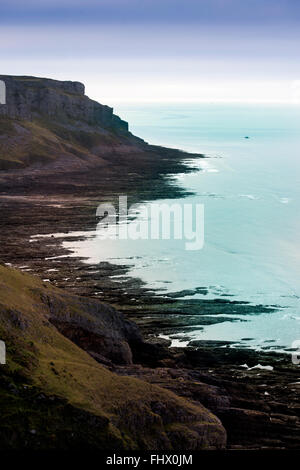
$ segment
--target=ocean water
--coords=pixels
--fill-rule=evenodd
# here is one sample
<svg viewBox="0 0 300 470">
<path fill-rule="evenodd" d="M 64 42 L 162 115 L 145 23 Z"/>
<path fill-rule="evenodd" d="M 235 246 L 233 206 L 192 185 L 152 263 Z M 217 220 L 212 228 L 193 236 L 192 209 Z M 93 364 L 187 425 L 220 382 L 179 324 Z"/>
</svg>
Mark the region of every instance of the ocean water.
<svg viewBox="0 0 300 470">
<path fill-rule="evenodd" d="M 189 331 L 189 336 L 194 339 L 242 341 L 246 346 L 258 348 L 266 347 L 289 350 L 294 340 L 300 340 L 300 114 L 300 106 L 288 105 L 199 104 L 161 105 L 157 104 L 140 106 L 119 106 L 115 111 L 129 122 L 133 133 L 152 143 L 205 154 L 208 159 L 189 162 L 198 168 L 190 174 L 170 176 L 174 183 L 193 191 L 195 195 L 176 201 L 180 204 L 203 203 L 205 212 L 204 225 L 205 240 L 204 247 L 197 251 L 187 251 L 182 240 L 100 240 L 91 233 L 85 241 L 64 243 L 77 255 L 86 256 L 89 262 L 109 261 L 116 263 L 131 265 L 130 274 L 139 277 L 151 287 L 172 292 L 201 287 L 207 287 L 207 295 L 196 293 L 192 298 L 243 300 L 255 305 L 276 305 L 276 311 L 240 317 L 238 321 L 232 322 L 230 316 L 225 317 L 224 322 Z M 139 222 L 146 222 L 140 214 Z M 182 334 L 182 346 L 186 339 Z"/>
</svg>

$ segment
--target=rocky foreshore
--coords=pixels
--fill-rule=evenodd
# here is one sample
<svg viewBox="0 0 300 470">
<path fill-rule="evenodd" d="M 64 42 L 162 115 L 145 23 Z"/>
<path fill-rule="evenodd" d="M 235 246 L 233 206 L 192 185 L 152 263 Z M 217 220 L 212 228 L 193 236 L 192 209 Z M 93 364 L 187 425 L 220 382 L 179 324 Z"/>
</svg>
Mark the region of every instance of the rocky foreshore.
<svg viewBox="0 0 300 470">
<path fill-rule="evenodd" d="M 70 257 L 61 244 L 62 238 L 53 237 L 52 233 L 83 232 L 94 229 L 96 224 L 96 208 L 100 202 L 115 201 L 120 194 L 127 194 L 132 202 L 183 195 L 182 191 L 167 179 L 166 174 L 192 171 L 183 164 L 191 155 L 180 151 L 148 145 L 116 129 L 116 141 L 111 142 L 111 130 L 106 129 L 105 147 L 89 135 L 95 132 L 95 123 L 85 123 L 85 128 L 80 127 L 80 150 L 73 139 L 77 124 L 72 121 L 72 134 L 68 135 L 68 155 L 64 154 L 66 141 L 59 143 L 65 147 L 61 157 L 43 166 L 39 159 L 24 158 L 18 152 L 17 158 L 22 163 L 0 171 L 1 233 L 0 259 L 7 266 L 12 266 L 29 274 L 38 275 L 43 281 L 44 287 L 59 288 L 67 301 L 77 304 L 76 311 L 82 307 L 76 296 L 80 297 L 88 312 L 95 312 L 95 303 L 99 300 L 113 306 L 100 309 L 97 324 L 62 315 L 61 298 L 47 302 L 50 313 L 49 321 L 58 332 L 75 344 L 106 370 L 121 377 L 133 377 L 167 390 L 196 407 L 204 406 L 220 419 L 227 433 L 227 449 L 295 449 L 300 447 L 298 394 L 299 390 L 298 368 L 292 364 L 290 356 L 267 352 L 257 352 L 217 342 L 197 342 L 186 348 L 170 348 L 168 341 L 158 338 L 158 332 L 172 333 L 189 325 L 184 316 L 193 309 L 193 303 L 172 297 L 161 298 L 160 293 L 150 291 L 139 280 L 128 277 L 127 266 L 116 266 L 106 263 L 90 265 L 75 257 Z M 103 338 L 103 320 L 108 321 L 112 307 L 122 313 L 113 315 L 117 326 L 111 326 L 117 333 Z M 27 120 L 29 115 L 16 117 L 11 116 L 2 123 L 2 145 L 7 134 L 6 125 L 28 126 L 22 120 Z M 209 314 L 220 308 L 220 299 L 216 301 L 201 301 L 209 322 Z M 76 86 L 74 90 L 63 90 L 64 100 L 83 91 Z M 160 408 L 152 408 L 153 413 L 163 417 L 166 403 L 158 400 Z M 234 304 L 234 309 L 241 312 L 256 308 L 243 303 Z M 169 432 L 173 443 L 179 443 L 180 427 Z M 78 417 L 74 409 L 67 419 L 88 423 L 89 419 Z M 221 308 L 228 312 L 232 310 L 233 303 L 222 298 Z M 52 149 L 47 137 L 43 144 L 43 152 Z M 58 124 L 65 128 L 69 115 L 64 115 Z M 122 282 L 115 282 L 111 275 L 123 275 Z M 131 422 L 130 436 L 134 436 L 136 423 Z M 124 328 L 123 315 L 129 320 L 129 329 Z M 124 409 L 124 422 L 120 426 L 126 426 L 127 416 Z M 224 445 L 221 436 L 215 447 Z M 188 439 L 193 441 L 196 427 Z M 84 152 L 88 153 L 88 158 L 82 162 Z M 10 149 L 15 137 L 10 135 Z M 190 449 L 188 442 L 180 444 Z M 135 322 L 140 328 L 133 327 L 131 321 Z M 62 403 L 54 402 L 59 410 Z M 186 421 L 186 417 L 182 416 L 179 420 Z M 21 131 L 17 127 L 18 139 Z M 64 161 L 68 175 L 64 171 Z"/>
<path fill-rule="evenodd" d="M 173 315 L 168 318 L 168 312 L 173 314 L 174 302 L 178 303 L 177 298 L 161 299 L 160 293 L 149 292 L 138 279 L 127 277 L 127 266 L 116 266 L 106 263 L 90 266 L 77 257 L 70 257 L 61 244 L 62 239 L 51 237 L 52 232 L 84 231 L 95 227 L 95 208 L 99 200 L 99 193 L 96 182 L 94 191 L 87 181 L 87 186 L 74 194 L 51 194 L 45 198 L 45 186 L 40 194 L 21 196 L 17 187 L 14 194 L 2 194 L 2 235 L 5 242 L 1 244 L 1 259 L 26 272 L 37 274 L 43 279 L 49 280 L 51 284 L 74 294 L 96 298 L 113 305 L 138 324 L 147 342 L 131 344 L 133 364 L 122 365 L 114 362 L 117 351 L 108 355 L 93 337 L 95 333 L 87 332 L 83 335 L 77 327 L 70 330 L 65 323 L 55 325 L 75 343 L 78 337 L 86 338 L 77 344 L 86 346 L 90 354 L 103 365 L 117 374 L 136 377 L 168 389 L 194 403 L 201 403 L 219 417 L 224 425 L 228 436 L 227 449 L 294 449 L 299 447 L 299 373 L 297 367 L 292 365 L 290 355 L 263 353 L 241 349 L 233 349 L 228 345 L 200 342 L 185 348 L 169 348 L 168 341 L 157 339 L 157 333 L 175 333 L 190 323 L 190 319 L 185 323 L 184 312 L 189 310 L 189 304 L 181 299 L 180 314 L 175 322 Z M 177 189 L 168 186 L 167 181 L 157 177 L 157 194 L 170 194 Z M 213 314 L 213 309 L 221 307 L 219 303 L 206 301 L 206 306 Z M 123 275 L 123 282 L 115 282 L 112 275 Z M 258 365 L 270 367 L 274 370 L 251 368 Z M 33 238 L 38 234 L 49 234 L 49 238 Z M 230 312 L 230 301 L 222 306 Z M 114 197 L 114 192 L 107 188 L 110 197 Z M 122 185 L 128 184 L 128 193 L 132 187 L 129 181 Z M 139 195 L 132 192 L 132 198 L 138 199 Z M 240 309 L 248 309 L 247 305 L 240 304 Z M 107 195 L 102 187 L 103 198 Z"/>
</svg>

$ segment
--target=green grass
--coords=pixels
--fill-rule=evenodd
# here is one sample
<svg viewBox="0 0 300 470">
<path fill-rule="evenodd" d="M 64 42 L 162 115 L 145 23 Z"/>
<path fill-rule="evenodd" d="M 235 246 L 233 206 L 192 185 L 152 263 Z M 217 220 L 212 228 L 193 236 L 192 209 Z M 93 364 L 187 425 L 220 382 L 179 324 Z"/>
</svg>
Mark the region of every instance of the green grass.
<svg viewBox="0 0 300 470">
<path fill-rule="evenodd" d="M 194 432 L 188 429 L 192 423 L 210 422 L 212 428 L 220 428 L 216 418 L 205 409 L 194 405 L 166 390 L 134 378 L 117 376 L 103 367 L 84 351 L 62 335 L 49 321 L 49 308 L 45 298 L 53 296 L 60 297 L 62 311 L 71 310 L 75 306 L 55 287 L 43 283 L 40 279 L 0 265 L 0 338 L 7 342 L 7 365 L 2 367 L 5 374 L 10 377 L 17 377 L 49 396 L 55 396 L 76 410 L 81 410 L 109 423 L 105 435 L 106 440 L 111 433 L 123 448 L 150 448 L 162 439 L 168 443 L 165 425 L 177 422 L 177 415 L 185 416 L 185 422 L 181 424 L 181 432 Z M 167 418 L 163 418 L 152 410 L 153 403 L 159 402 L 167 411 Z M 23 403 L 22 417 L 27 413 L 31 416 L 31 408 Z M 8 398 L 0 392 L 0 401 Z M 74 311 L 77 315 L 81 315 L 77 305 Z M 13 415 L 8 420 L 12 426 L 14 422 Z M 13 409 L 17 404 L 17 398 L 11 405 Z M 52 413 L 51 405 L 48 412 Z M 83 309 L 82 315 L 86 315 Z"/>
<path fill-rule="evenodd" d="M 4 137 L 0 141 L 0 170 L 6 170 L 29 166 L 37 162 L 44 164 L 51 162 L 64 155 L 69 157 L 78 158 L 87 158 L 95 147 L 104 146 L 112 146 L 120 143 L 120 139 L 112 133 L 106 132 L 86 131 L 74 130 L 68 129 L 64 126 L 42 119 L 37 120 L 33 122 L 24 120 L 13 120 L 6 118 L 0 118 L 0 136 Z"/>
</svg>

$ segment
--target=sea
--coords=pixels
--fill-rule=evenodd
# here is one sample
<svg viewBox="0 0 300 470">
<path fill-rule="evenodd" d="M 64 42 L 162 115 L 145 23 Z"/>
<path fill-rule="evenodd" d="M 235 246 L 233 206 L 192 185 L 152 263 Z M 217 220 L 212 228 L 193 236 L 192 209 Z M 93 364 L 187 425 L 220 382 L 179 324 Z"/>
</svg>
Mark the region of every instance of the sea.
<svg viewBox="0 0 300 470">
<path fill-rule="evenodd" d="M 86 257 L 87 262 L 97 263 L 103 261 L 130 265 L 129 274 L 142 279 L 148 287 L 162 293 L 171 293 L 189 290 L 193 291 L 184 299 L 226 299 L 232 301 L 241 301 L 260 306 L 273 306 L 270 310 L 247 315 L 224 314 L 224 321 L 185 332 L 176 337 L 176 345 L 187 345 L 186 336 L 196 340 L 214 340 L 240 342 L 251 348 L 290 351 L 300 339 L 300 106 L 295 104 L 245 104 L 237 103 L 156 104 L 118 105 L 114 111 L 130 123 L 130 130 L 150 143 L 205 155 L 205 159 L 190 158 L 185 163 L 194 169 L 189 173 L 168 176 L 170 183 L 178 185 L 192 194 L 175 200 L 178 205 L 204 205 L 203 225 L 204 243 L 199 250 L 187 250 L 184 241 L 172 238 L 161 240 L 123 240 L 101 239 L 95 234 L 89 234 L 81 241 L 65 241 L 64 245 L 76 255 Z M 141 210 L 130 224 L 152 222 L 145 220 L 145 211 Z M 156 203 L 175 204 L 173 200 L 145 201 L 142 210 Z M 222 315 L 221 305 L 218 315 Z"/>
</svg>

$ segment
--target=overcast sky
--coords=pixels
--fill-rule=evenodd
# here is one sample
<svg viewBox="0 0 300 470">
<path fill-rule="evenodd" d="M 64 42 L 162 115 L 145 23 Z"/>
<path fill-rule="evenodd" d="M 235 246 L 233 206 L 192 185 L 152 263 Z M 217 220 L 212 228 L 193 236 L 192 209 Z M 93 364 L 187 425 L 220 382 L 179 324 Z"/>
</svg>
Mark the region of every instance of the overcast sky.
<svg viewBox="0 0 300 470">
<path fill-rule="evenodd" d="M 294 101 L 300 97 L 300 0 L 59 0 L 26 0 L 0 0 L 1 73 L 8 74 L 47 76 L 53 78 L 83 81 L 86 85 L 87 94 L 104 103 L 115 105 L 121 102 L 136 102 L 263 101 Z"/>
</svg>

